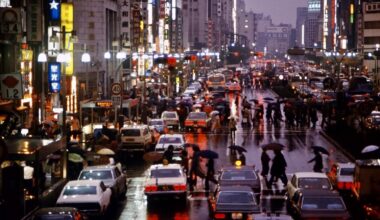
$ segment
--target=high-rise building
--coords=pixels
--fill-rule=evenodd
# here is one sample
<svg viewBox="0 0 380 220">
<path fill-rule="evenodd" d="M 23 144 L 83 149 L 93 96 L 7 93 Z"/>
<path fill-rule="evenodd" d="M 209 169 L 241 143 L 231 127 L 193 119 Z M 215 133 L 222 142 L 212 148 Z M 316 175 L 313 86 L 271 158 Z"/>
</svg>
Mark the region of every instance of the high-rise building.
<svg viewBox="0 0 380 220">
<path fill-rule="evenodd" d="M 208 1 L 188 0 L 183 0 L 183 15 L 184 19 L 183 20 L 184 36 L 185 48 L 194 48 L 199 49 L 207 47 L 208 25 L 209 25 L 208 20 Z"/>
<path fill-rule="evenodd" d="M 321 47 L 322 45 L 322 24 L 321 20 L 322 14 L 322 4 L 321 0 L 308 0 L 308 4 L 307 15 L 305 22 L 305 47 L 308 48 Z"/>
<path fill-rule="evenodd" d="M 307 17 L 308 9 L 307 7 L 299 7 L 297 8 L 296 25 L 296 40 L 295 45 L 299 47 L 304 47 L 305 45 L 305 22 Z"/>
</svg>

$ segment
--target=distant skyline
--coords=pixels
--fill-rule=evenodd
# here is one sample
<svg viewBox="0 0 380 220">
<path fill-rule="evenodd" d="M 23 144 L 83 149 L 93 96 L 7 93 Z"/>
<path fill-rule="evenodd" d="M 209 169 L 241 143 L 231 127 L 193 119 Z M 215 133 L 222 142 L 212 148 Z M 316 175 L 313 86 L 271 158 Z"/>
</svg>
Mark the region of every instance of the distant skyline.
<svg viewBox="0 0 380 220">
<path fill-rule="evenodd" d="M 265 15 L 270 15 L 274 24 L 276 25 L 282 23 L 291 24 L 295 28 L 296 20 L 296 7 L 307 7 L 307 0 L 245 0 L 246 6 L 246 11 L 252 11 L 256 13 L 262 13 Z"/>
</svg>

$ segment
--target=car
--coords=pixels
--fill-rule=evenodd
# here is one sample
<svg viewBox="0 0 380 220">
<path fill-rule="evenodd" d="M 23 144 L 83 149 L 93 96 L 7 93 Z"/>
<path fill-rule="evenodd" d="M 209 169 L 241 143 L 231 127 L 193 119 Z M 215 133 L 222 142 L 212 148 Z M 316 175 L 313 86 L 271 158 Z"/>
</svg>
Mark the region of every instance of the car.
<svg viewBox="0 0 380 220">
<path fill-rule="evenodd" d="M 81 171 L 78 180 L 102 180 L 106 187 L 112 188 L 111 189 L 113 198 L 124 198 L 126 194 L 127 188 L 127 178 L 126 174 L 121 172 L 117 166 L 113 165 L 101 165 L 99 166 L 88 166 Z"/>
<path fill-rule="evenodd" d="M 247 186 L 218 186 L 215 191 L 208 199 L 210 217 L 213 219 L 252 219 L 252 214 L 260 212 L 260 208 L 253 192 L 251 188 Z"/>
<path fill-rule="evenodd" d="M 194 86 L 190 86 L 186 88 L 184 92 L 184 94 L 189 94 L 190 96 L 192 95 L 196 95 L 200 93 L 200 89 Z"/>
<path fill-rule="evenodd" d="M 102 130 L 105 125 L 104 123 L 92 123 L 85 125 L 82 129 L 82 134 L 83 132 L 85 142 L 89 142 L 90 141 L 94 138 L 98 137 L 102 134 Z M 107 123 L 108 133 L 107 135 L 110 140 L 116 140 L 117 138 L 118 132 L 117 130 L 112 123 Z"/>
<path fill-rule="evenodd" d="M 364 120 L 364 125 L 367 130 L 374 131 L 379 131 L 380 129 L 380 111 L 372 111 L 370 115 Z"/>
<path fill-rule="evenodd" d="M 163 111 L 161 115 L 161 119 L 164 120 L 166 126 L 170 129 L 176 129 L 178 130 L 180 126 L 178 113 L 175 111 Z"/>
<path fill-rule="evenodd" d="M 353 186 L 354 178 L 355 164 L 353 163 L 347 162 L 349 163 L 334 163 L 331 167 L 330 171 L 327 174 L 327 175 L 335 189 L 345 192 L 351 192 L 352 186 Z"/>
<path fill-rule="evenodd" d="M 227 82 L 226 85 L 227 90 L 230 91 L 241 91 L 241 88 L 240 83 L 234 82 Z"/>
<path fill-rule="evenodd" d="M 150 131 L 148 126 L 146 125 L 124 125 L 121 129 L 120 133 L 120 137 L 121 145 L 120 143 L 121 150 L 140 152 L 144 152 L 149 150 L 153 142 L 153 136 Z"/>
<path fill-rule="evenodd" d="M 298 189 L 294 194 L 292 199 L 286 201 L 288 213 L 292 214 L 295 219 L 331 219 L 338 220 L 336 219 L 346 220 L 350 219 L 350 215 L 342 198 L 337 191 L 333 191 L 317 189 Z"/>
<path fill-rule="evenodd" d="M 57 200 L 56 205 L 59 206 L 70 207 L 74 207 L 89 215 L 99 215 L 105 214 L 111 202 L 112 190 L 106 187 L 102 180 L 74 180 L 67 183 L 61 192 Z"/>
<path fill-rule="evenodd" d="M 71 207 L 49 207 L 45 208 L 41 208 L 36 211 L 30 219 L 31 220 L 83 220 L 88 219 L 88 217 L 78 209 Z"/>
<path fill-rule="evenodd" d="M 190 112 L 185 121 L 185 128 L 186 130 L 190 130 L 190 129 L 194 130 L 198 128 L 203 128 L 201 129 L 206 130 L 210 128 L 211 126 L 211 118 L 208 117 L 206 112 L 201 112 L 193 111 L 195 112 Z"/>
<path fill-rule="evenodd" d="M 259 176 L 257 172 L 253 167 L 254 166 L 226 166 L 221 169 L 218 173 L 219 173 L 218 180 L 218 184 L 222 186 L 231 186 L 236 185 L 245 186 L 249 186 L 255 194 L 258 199 L 258 195 L 260 195 L 261 189 L 261 185 Z"/>
<path fill-rule="evenodd" d="M 199 82 L 195 82 L 197 81 L 193 82 L 190 84 L 190 87 L 194 87 L 200 91 L 201 91 L 203 87 L 201 83 Z"/>
<path fill-rule="evenodd" d="M 148 203 L 152 202 L 152 200 L 156 198 L 169 197 L 179 198 L 183 203 L 187 203 L 187 177 L 182 168 L 180 164 L 157 164 L 151 165 L 147 172 L 147 177 L 145 183 L 144 190 L 144 194 L 146 195 Z"/>
<path fill-rule="evenodd" d="M 155 151 L 164 153 L 162 152 L 166 151 L 169 145 L 173 145 L 174 149 L 174 152 L 175 156 L 179 156 L 182 151 L 184 148 L 183 147 L 185 143 L 185 140 L 184 135 L 180 134 L 164 134 L 160 136 L 155 147 Z"/>
<path fill-rule="evenodd" d="M 148 121 L 148 125 L 151 131 L 155 130 L 159 133 L 161 134 L 164 133 L 165 129 L 165 124 L 164 120 L 160 119 L 151 119 Z"/>
<path fill-rule="evenodd" d="M 300 189 L 319 189 L 326 190 L 330 191 L 334 189 L 329 179 L 325 173 L 309 172 L 296 172 L 288 182 L 286 187 L 287 191 L 287 195 L 291 200 L 294 195 L 295 192 Z"/>
</svg>

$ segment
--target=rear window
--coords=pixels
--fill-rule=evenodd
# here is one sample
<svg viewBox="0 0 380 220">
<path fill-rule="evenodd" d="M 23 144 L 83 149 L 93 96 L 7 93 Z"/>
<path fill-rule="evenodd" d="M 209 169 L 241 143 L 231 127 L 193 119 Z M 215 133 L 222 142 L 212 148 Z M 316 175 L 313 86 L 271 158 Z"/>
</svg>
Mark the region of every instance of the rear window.
<svg viewBox="0 0 380 220">
<path fill-rule="evenodd" d="M 162 121 L 151 121 L 150 120 L 149 125 L 164 125 L 164 122 Z"/>
<path fill-rule="evenodd" d="M 102 170 L 100 171 L 85 171 L 81 172 L 79 179 L 82 180 L 100 180 L 109 179 L 113 179 L 112 174 L 113 173 L 109 170 Z"/>
<path fill-rule="evenodd" d="M 300 178 L 299 181 L 299 188 L 310 189 L 330 189 L 330 184 L 327 178 Z"/>
<path fill-rule="evenodd" d="M 163 114 L 163 118 L 176 118 L 176 113 L 170 112 L 165 113 Z"/>
<path fill-rule="evenodd" d="M 180 177 L 181 175 L 181 171 L 178 169 L 152 169 L 151 172 L 151 177 L 154 178 L 173 178 Z"/>
<path fill-rule="evenodd" d="M 182 144 L 183 142 L 181 138 L 179 137 L 162 137 L 164 138 L 160 138 L 159 143 L 160 144 Z"/>
<path fill-rule="evenodd" d="M 255 203 L 255 201 L 253 197 L 253 194 L 248 192 L 220 192 L 217 203 L 237 203 L 250 204 Z"/>
<path fill-rule="evenodd" d="M 188 117 L 188 119 L 207 119 L 207 116 L 205 112 L 200 112 L 198 113 L 190 113 Z"/>
<path fill-rule="evenodd" d="M 122 135 L 125 136 L 140 136 L 140 130 L 138 129 L 124 129 L 126 130 L 122 130 Z"/>
<path fill-rule="evenodd" d="M 340 173 L 340 175 L 347 176 L 353 176 L 354 174 L 354 168 L 341 168 Z"/>
<path fill-rule="evenodd" d="M 257 178 L 256 174 L 252 171 L 245 170 L 247 171 L 227 171 L 223 172 L 223 173 L 221 177 L 222 180 L 256 180 Z"/>
<path fill-rule="evenodd" d="M 345 206 L 341 198 L 337 197 L 323 197 L 319 198 L 315 197 L 307 197 L 303 198 L 302 206 L 301 208 L 305 210 L 345 210 Z"/>
<path fill-rule="evenodd" d="M 97 193 L 96 186 L 67 186 L 64 191 L 63 195 L 69 196 L 74 195 L 96 195 Z"/>
</svg>

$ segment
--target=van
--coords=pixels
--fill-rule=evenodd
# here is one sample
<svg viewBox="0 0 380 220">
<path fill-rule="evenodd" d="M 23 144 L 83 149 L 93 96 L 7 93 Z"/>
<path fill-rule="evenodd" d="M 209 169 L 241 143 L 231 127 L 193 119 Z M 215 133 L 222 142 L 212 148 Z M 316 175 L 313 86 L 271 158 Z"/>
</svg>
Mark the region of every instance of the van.
<svg viewBox="0 0 380 220">
<path fill-rule="evenodd" d="M 151 146 L 153 142 L 153 136 L 150 131 L 149 126 L 145 125 L 127 125 L 122 128 L 120 132 L 121 150 L 132 151 L 139 151 L 143 152 L 148 151 Z"/>
</svg>

